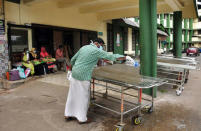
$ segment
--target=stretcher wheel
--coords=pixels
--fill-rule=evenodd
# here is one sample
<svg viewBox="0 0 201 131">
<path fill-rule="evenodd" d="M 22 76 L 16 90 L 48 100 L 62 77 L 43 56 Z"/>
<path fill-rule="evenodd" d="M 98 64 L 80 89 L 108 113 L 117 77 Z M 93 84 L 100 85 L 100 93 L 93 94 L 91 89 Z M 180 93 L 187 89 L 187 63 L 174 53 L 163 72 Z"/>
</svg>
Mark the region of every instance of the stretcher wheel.
<svg viewBox="0 0 201 131">
<path fill-rule="evenodd" d="M 184 89 L 183 85 L 180 90 L 183 91 Z"/>
<path fill-rule="evenodd" d="M 182 91 L 180 90 L 176 90 L 176 95 L 179 96 L 181 95 Z"/>
<path fill-rule="evenodd" d="M 115 126 L 117 127 L 115 131 L 123 131 L 124 127 L 125 126 L 117 125 L 119 126 Z"/>
<path fill-rule="evenodd" d="M 119 129 L 121 128 L 116 128 L 116 130 L 114 131 L 123 131 L 123 128 Z"/>
<path fill-rule="evenodd" d="M 151 106 L 145 106 L 144 109 L 145 112 L 148 113 L 152 113 L 153 111 L 153 107 Z"/>
<path fill-rule="evenodd" d="M 151 107 L 148 109 L 148 113 L 150 113 L 150 115 L 153 111 L 153 107 Z"/>
<path fill-rule="evenodd" d="M 141 124 L 142 118 L 143 117 L 136 116 L 134 117 L 132 117 L 132 122 L 134 125 L 138 125 Z"/>
</svg>

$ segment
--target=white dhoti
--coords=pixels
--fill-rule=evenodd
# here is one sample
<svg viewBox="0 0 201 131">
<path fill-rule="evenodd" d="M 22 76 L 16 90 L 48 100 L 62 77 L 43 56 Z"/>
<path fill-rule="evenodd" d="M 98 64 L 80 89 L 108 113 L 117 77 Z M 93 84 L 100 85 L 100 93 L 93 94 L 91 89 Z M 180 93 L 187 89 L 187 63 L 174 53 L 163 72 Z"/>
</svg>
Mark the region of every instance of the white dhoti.
<svg viewBox="0 0 201 131">
<path fill-rule="evenodd" d="M 78 122 L 83 122 L 87 121 L 87 113 L 89 105 L 90 97 L 90 81 L 83 81 L 77 80 L 72 77 L 70 81 L 70 86 L 67 99 L 65 110 L 65 116 L 70 117 L 75 117 L 80 121 Z"/>
</svg>

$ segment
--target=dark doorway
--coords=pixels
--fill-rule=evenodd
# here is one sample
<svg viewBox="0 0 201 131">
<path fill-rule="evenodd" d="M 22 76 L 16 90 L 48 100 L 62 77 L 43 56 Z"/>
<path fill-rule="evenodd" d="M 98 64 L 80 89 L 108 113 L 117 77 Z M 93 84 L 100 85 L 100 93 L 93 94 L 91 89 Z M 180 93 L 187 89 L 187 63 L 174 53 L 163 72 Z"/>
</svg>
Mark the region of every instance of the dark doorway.
<svg viewBox="0 0 201 131">
<path fill-rule="evenodd" d="M 33 47 L 35 47 L 39 52 L 42 46 L 44 46 L 49 54 L 50 54 L 54 57 L 55 55 L 53 43 L 53 30 L 49 28 L 39 27 L 34 27 L 33 30 Z"/>
<path fill-rule="evenodd" d="M 49 54 L 51 54 L 53 58 L 55 56 L 55 52 L 58 47 L 59 44 L 64 45 L 64 48 L 67 48 L 69 58 L 72 58 L 77 51 L 83 46 L 89 44 L 90 40 L 97 38 L 97 32 L 95 31 L 91 31 L 78 29 L 70 28 L 60 27 L 45 25 L 36 24 L 32 24 L 32 29 L 33 47 L 35 47 L 39 51 L 42 46 L 46 47 L 47 50 Z"/>
<path fill-rule="evenodd" d="M 76 51 L 74 47 L 75 47 L 74 44 L 74 38 L 73 31 L 65 31 L 63 34 L 64 47 L 65 45 L 67 48 L 68 53 L 69 57 L 69 58 L 73 58 L 71 57 L 75 54 L 73 53 L 76 53 Z M 79 43 L 80 45 L 80 40 Z"/>
</svg>

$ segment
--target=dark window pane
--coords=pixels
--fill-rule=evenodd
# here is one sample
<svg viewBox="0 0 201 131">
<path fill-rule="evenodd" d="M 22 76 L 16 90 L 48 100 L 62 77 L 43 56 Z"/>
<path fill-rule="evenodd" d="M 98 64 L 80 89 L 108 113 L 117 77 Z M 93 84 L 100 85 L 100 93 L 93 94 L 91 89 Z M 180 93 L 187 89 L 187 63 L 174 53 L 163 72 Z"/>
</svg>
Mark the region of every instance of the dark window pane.
<svg viewBox="0 0 201 131">
<path fill-rule="evenodd" d="M 112 24 L 107 24 L 107 51 L 109 52 L 113 52 L 113 42 L 114 44 L 113 35 L 113 28 Z"/>
<path fill-rule="evenodd" d="M 12 52 L 23 52 L 24 48 L 28 48 L 28 32 L 27 30 L 13 29 L 11 31 L 11 38 Z"/>
<path fill-rule="evenodd" d="M 11 62 L 14 63 L 23 61 L 22 60 L 22 53 L 26 47 L 27 49 L 28 47 L 28 31 L 24 29 L 25 30 L 21 29 L 11 29 L 10 40 L 11 52 L 9 52 L 11 57 L 9 58 L 11 58 Z"/>
</svg>

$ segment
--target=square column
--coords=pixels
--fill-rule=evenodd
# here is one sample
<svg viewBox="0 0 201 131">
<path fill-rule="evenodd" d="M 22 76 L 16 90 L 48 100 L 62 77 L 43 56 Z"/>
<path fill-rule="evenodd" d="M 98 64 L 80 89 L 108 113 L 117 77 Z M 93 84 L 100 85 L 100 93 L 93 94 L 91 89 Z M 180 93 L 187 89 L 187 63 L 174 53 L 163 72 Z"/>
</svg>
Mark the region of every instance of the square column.
<svg viewBox="0 0 201 131">
<path fill-rule="evenodd" d="M 178 12 L 174 12 L 173 17 L 173 37 L 174 41 L 173 44 L 174 54 L 173 52 L 174 57 L 181 58 L 182 56 L 182 12 L 180 11 L 176 11 Z"/>
<path fill-rule="evenodd" d="M 140 7 L 139 5 L 140 23 L 140 55 L 141 69 L 141 73 L 142 75 L 156 77 L 157 73 L 157 58 L 156 60 L 157 54 L 157 0 L 141 0 L 139 1 Z M 142 91 L 147 94 L 152 95 L 152 91 L 151 89 L 147 89 Z M 156 97 L 156 89 L 154 89 L 154 94 Z"/>
</svg>

